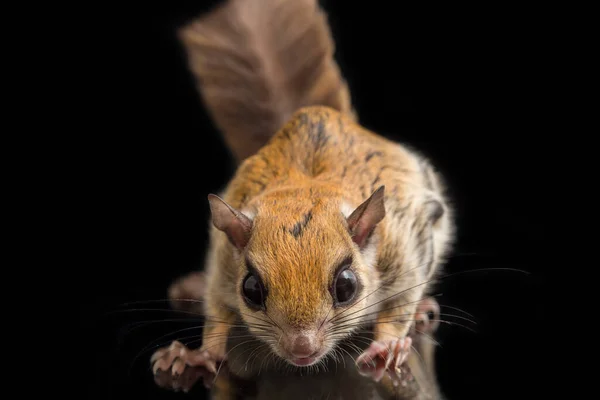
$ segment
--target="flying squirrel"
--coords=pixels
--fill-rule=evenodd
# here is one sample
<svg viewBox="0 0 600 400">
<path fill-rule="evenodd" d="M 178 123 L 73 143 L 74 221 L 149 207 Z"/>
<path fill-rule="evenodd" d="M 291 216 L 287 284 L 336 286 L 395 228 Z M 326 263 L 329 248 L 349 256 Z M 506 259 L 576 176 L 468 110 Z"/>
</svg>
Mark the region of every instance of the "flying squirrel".
<svg viewBox="0 0 600 400">
<path fill-rule="evenodd" d="M 238 165 L 235 174 L 221 193 L 208 195 L 211 214 L 210 241 L 204 270 L 172 285 L 170 297 L 202 300 L 200 311 L 206 316 L 202 344 L 199 349 L 191 349 L 178 342 L 156 351 L 150 360 L 160 385 L 188 389 L 185 383 L 175 381 L 193 366 L 198 373 L 188 383 L 202 377 L 208 387 L 223 364 L 232 364 L 226 337 L 239 326 L 248 331 L 248 340 L 269 353 L 260 368 L 290 368 L 301 371 L 312 371 L 339 353 L 339 346 L 359 332 L 370 328 L 371 338 L 346 368 L 354 368 L 360 376 L 389 388 L 405 387 L 412 378 L 409 363 L 416 327 L 432 332 L 439 309 L 435 300 L 425 298 L 452 245 L 454 234 L 453 214 L 441 176 L 422 154 L 362 127 L 352 106 L 349 89 L 333 57 L 334 46 L 326 17 L 316 0 L 229 0 L 183 27 L 179 36 L 187 52 L 190 70 L 196 79 L 200 95 Z M 261 371 L 246 366 L 229 371 L 239 378 L 253 380 Z M 168 383 L 158 375 L 167 373 Z"/>
</svg>

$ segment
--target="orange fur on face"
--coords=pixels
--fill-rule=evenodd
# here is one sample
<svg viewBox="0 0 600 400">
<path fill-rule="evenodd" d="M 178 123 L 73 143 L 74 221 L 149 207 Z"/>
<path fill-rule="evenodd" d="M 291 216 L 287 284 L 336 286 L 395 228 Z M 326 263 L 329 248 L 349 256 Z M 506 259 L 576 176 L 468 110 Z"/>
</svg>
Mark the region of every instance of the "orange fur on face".
<svg viewBox="0 0 600 400">
<path fill-rule="evenodd" d="M 268 291 L 267 308 L 278 316 L 282 324 L 297 328 L 310 328 L 321 322 L 333 302 L 329 291 L 335 270 L 345 258 L 352 255 L 352 243 L 344 225 L 344 220 L 335 198 L 329 198 L 317 188 L 313 188 L 308 187 L 273 192 L 261 198 L 254 227 L 254 234 L 248 246 L 248 257 L 264 280 Z"/>
</svg>

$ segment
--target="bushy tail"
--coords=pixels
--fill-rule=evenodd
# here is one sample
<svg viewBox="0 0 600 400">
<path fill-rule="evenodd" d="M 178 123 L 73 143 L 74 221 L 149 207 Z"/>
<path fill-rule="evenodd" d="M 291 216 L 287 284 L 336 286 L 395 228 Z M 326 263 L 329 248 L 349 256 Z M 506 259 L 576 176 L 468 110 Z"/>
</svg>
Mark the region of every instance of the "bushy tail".
<svg viewBox="0 0 600 400">
<path fill-rule="evenodd" d="M 326 17 L 316 0 L 228 0 L 221 6 L 193 21 L 181 29 L 180 36 L 188 56 L 189 67 L 196 79 L 199 91 L 214 122 L 223 135 L 227 145 L 238 162 L 255 153 L 287 120 L 299 107 L 314 105 L 326 105 L 355 117 L 348 88 L 333 57 L 334 44 Z"/>
</svg>

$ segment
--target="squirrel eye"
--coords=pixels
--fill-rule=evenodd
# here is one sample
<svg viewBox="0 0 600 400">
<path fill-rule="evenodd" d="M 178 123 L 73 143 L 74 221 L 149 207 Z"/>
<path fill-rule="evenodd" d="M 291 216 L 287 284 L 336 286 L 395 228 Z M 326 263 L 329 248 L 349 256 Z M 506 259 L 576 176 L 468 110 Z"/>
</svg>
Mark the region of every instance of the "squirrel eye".
<svg viewBox="0 0 600 400">
<path fill-rule="evenodd" d="M 264 291 L 261 283 L 258 277 L 251 273 L 244 279 L 242 290 L 243 294 L 249 306 L 256 309 L 264 307 Z"/>
<path fill-rule="evenodd" d="M 357 278 L 355 274 L 349 269 L 343 269 L 337 277 L 334 288 L 335 298 L 336 302 L 339 304 L 347 303 L 353 299 L 357 291 Z"/>
</svg>

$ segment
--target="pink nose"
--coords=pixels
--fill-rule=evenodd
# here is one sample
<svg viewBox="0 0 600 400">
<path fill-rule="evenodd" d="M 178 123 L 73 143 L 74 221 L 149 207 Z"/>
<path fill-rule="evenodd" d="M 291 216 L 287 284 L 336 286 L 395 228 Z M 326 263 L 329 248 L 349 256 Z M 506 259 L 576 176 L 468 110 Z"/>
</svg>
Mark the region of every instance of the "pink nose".
<svg viewBox="0 0 600 400">
<path fill-rule="evenodd" d="M 300 358 L 304 358 L 309 357 L 315 353 L 315 349 L 311 341 L 308 337 L 304 335 L 299 335 L 294 341 L 291 350 L 291 354 L 295 357 Z"/>
</svg>

